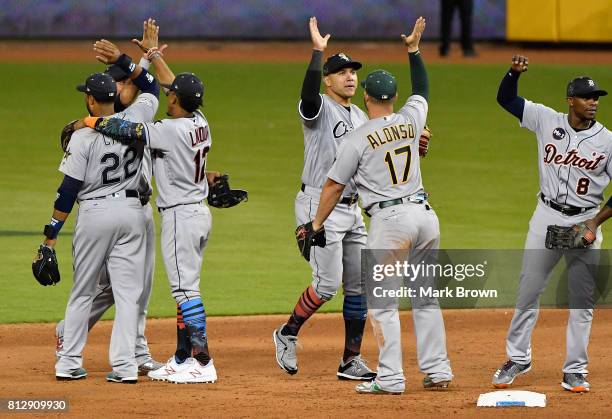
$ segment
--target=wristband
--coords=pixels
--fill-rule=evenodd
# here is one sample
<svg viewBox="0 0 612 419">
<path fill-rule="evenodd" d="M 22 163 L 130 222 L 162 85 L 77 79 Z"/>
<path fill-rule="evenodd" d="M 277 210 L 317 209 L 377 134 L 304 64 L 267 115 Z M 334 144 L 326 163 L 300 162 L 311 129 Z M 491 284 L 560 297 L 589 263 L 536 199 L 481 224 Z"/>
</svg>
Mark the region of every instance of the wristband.
<svg viewBox="0 0 612 419">
<path fill-rule="evenodd" d="M 64 221 L 61 221 L 56 219 L 52 217 L 50 223 L 44 227 L 43 233 L 48 239 L 52 240 L 56 239 L 61 229 L 64 224 Z"/>
</svg>

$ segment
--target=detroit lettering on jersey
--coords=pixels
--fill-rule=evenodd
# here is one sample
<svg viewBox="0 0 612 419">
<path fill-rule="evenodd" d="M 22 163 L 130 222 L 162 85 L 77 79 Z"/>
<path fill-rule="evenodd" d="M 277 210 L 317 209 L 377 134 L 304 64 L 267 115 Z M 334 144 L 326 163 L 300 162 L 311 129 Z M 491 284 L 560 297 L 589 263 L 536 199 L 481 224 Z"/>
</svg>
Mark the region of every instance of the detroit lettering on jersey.
<svg viewBox="0 0 612 419">
<path fill-rule="evenodd" d="M 569 125 L 568 115 L 539 104 L 526 100 L 521 126 L 533 131 L 536 135 L 538 148 L 540 191 L 549 199 L 561 204 L 583 207 L 590 207 L 599 205 L 603 199 L 603 193 L 612 176 L 612 134 L 599 122 L 594 121 L 591 127 L 585 130 L 576 131 Z"/>
<path fill-rule="evenodd" d="M 354 180 L 364 208 L 367 208 L 378 202 L 405 197 L 423 191 L 418 148 L 418 139 L 424 127 L 427 113 L 427 102 L 421 96 L 411 96 L 403 107 L 396 113 L 371 120 L 355 130 L 347 134 L 339 148 L 337 158 L 327 176 L 336 182 L 346 185 L 350 180 Z"/>
<path fill-rule="evenodd" d="M 591 171 L 596 170 L 600 162 L 606 158 L 605 154 L 592 153 L 593 159 L 588 159 L 580 156 L 578 150 L 574 149 L 564 154 L 556 149 L 558 148 L 553 144 L 546 144 L 545 149 L 544 162 L 548 164 L 554 163 L 553 164 L 583 168 Z"/>
</svg>

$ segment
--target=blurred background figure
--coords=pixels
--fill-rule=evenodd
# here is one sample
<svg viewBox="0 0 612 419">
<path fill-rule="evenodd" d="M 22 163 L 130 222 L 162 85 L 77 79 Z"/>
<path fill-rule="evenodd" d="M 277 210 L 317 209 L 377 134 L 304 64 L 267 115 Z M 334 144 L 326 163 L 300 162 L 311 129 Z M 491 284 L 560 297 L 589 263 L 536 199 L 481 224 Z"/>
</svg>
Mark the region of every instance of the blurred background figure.
<svg viewBox="0 0 612 419">
<path fill-rule="evenodd" d="M 441 30 L 441 43 L 439 52 L 442 57 L 448 56 L 450 47 L 452 27 L 452 22 L 455 9 L 459 9 L 459 14 L 461 29 L 461 44 L 464 56 L 469 57 L 476 56 L 473 44 L 472 30 L 473 10 L 473 0 L 441 0 L 441 22 L 440 26 Z"/>
</svg>

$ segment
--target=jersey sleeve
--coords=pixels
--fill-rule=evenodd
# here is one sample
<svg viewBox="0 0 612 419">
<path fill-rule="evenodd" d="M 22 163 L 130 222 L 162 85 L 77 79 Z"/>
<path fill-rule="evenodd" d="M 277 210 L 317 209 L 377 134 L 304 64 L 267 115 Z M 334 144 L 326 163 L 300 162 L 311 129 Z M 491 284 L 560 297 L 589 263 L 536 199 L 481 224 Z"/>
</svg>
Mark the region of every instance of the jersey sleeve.
<svg viewBox="0 0 612 419">
<path fill-rule="evenodd" d="M 422 130 L 426 123 L 428 111 L 428 104 L 424 97 L 417 95 L 411 95 L 407 100 L 405 104 L 397 113 L 403 116 L 411 121 L 419 133 Z"/>
<path fill-rule="evenodd" d="M 337 157 L 328 173 L 328 178 L 340 184 L 345 185 L 351 180 L 357 171 L 360 158 L 360 153 L 346 138 L 341 144 L 338 149 Z"/>
<path fill-rule="evenodd" d="M 537 132 L 540 128 L 544 119 L 548 117 L 552 117 L 556 116 L 557 112 L 552 109 L 547 107 L 544 105 L 532 102 L 532 101 L 525 99 L 525 102 L 523 112 L 523 116 L 519 126 L 529 129 L 530 131 Z"/>
<path fill-rule="evenodd" d="M 80 181 L 84 181 L 86 174 L 89 156 L 89 150 L 90 142 L 87 141 L 87 138 L 84 134 L 85 131 L 90 131 L 89 127 L 78 131 L 73 134 L 69 145 L 63 157 L 58 170 L 64 174 Z"/>
<path fill-rule="evenodd" d="M 318 110 L 314 116 L 309 118 L 304 115 L 302 111 L 302 100 L 299 101 L 298 106 L 298 112 L 300 117 L 302 121 L 305 125 L 310 127 L 315 125 L 322 115 L 325 104 L 325 102 L 322 95 L 320 93 L 319 95 L 321 99 L 321 103 Z"/>
<path fill-rule="evenodd" d="M 144 125 L 148 146 L 153 149 L 164 151 L 169 151 L 172 147 L 172 143 L 177 141 L 176 136 L 176 131 L 175 120 L 165 119 L 145 123 Z"/>
<path fill-rule="evenodd" d="M 149 93 L 144 93 L 139 95 L 135 102 L 128 107 L 125 111 L 126 119 L 135 122 L 145 122 L 152 121 L 157 111 L 159 104 L 158 99 L 153 95 Z"/>
</svg>

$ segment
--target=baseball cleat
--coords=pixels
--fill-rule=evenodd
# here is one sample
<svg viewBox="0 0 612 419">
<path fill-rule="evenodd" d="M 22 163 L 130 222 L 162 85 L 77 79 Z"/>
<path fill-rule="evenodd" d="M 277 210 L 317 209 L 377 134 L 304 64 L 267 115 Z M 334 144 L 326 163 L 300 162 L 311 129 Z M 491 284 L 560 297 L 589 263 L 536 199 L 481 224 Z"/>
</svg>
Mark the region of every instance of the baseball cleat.
<svg viewBox="0 0 612 419">
<path fill-rule="evenodd" d="M 282 335 L 281 331 L 284 326 L 284 324 L 273 332 L 273 339 L 276 350 L 276 360 L 281 369 L 282 369 L 292 376 L 298 372 L 297 355 L 296 357 L 297 336 Z"/>
<path fill-rule="evenodd" d="M 370 381 L 376 378 L 376 373 L 369 369 L 364 359 L 361 358 L 361 356 L 357 356 L 345 364 L 342 360 L 339 366 L 337 374 L 338 379 L 343 380 Z"/>
<path fill-rule="evenodd" d="M 589 392 L 590 388 L 590 385 L 588 381 L 586 381 L 586 375 L 581 373 L 564 373 L 563 379 L 561 385 L 564 389 L 576 393 L 582 393 Z"/>
<path fill-rule="evenodd" d="M 185 362 L 179 364 L 177 363 L 174 354 L 167 362 L 159 368 L 153 371 L 148 372 L 147 376 L 153 380 L 166 381 L 169 376 L 177 373 L 188 367 Z"/>
<path fill-rule="evenodd" d="M 371 382 L 362 383 L 358 384 L 355 388 L 356 392 L 362 394 L 368 394 L 389 395 L 400 395 L 404 392 L 394 392 L 385 390 L 381 388 L 379 384 L 375 381 L 369 381 Z"/>
<path fill-rule="evenodd" d="M 143 363 L 138 366 L 138 375 L 141 376 L 148 375 L 149 372 L 155 371 L 165 366 L 164 365 L 163 363 L 158 362 L 151 358 L 147 361 Z"/>
<path fill-rule="evenodd" d="M 492 381 L 492 383 L 495 388 L 502 389 L 509 387 L 517 376 L 524 374 L 531 370 L 531 363 L 525 364 L 519 364 L 513 361 L 508 360 L 502 367 L 495 372 Z"/>
<path fill-rule="evenodd" d="M 128 377 L 122 377 L 115 373 L 116 372 L 110 372 L 106 377 L 106 381 L 111 382 L 127 384 L 136 384 L 138 380 L 138 376 Z"/>
<path fill-rule="evenodd" d="M 214 383 L 217 379 L 217 373 L 212 359 L 205 365 L 203 365 L 194 358 L 189 358 L 184 362 L 185 366 L 178 372 L 167 377 L 167 381 L 174 383 L 183 384 L 206 383 Z"/>
<path fill-rule="evenodd" d="M 435 380 L 428 375 L 423 379 L 423 387 L 426 389 L 436 390 L 439 389 L 446 389 L 450 386 L 451 380 L 449 380 L 433 381 Z"/>
<path fill-rule="evenodd" d="M 56 379 L 59 381 L 64 381 L 77 380 L 86 378 L 87 374 L 87 371 L 83 368 L 78 368 L 77 370 L 70 372 L 56 372 Z"/>
</svg>

